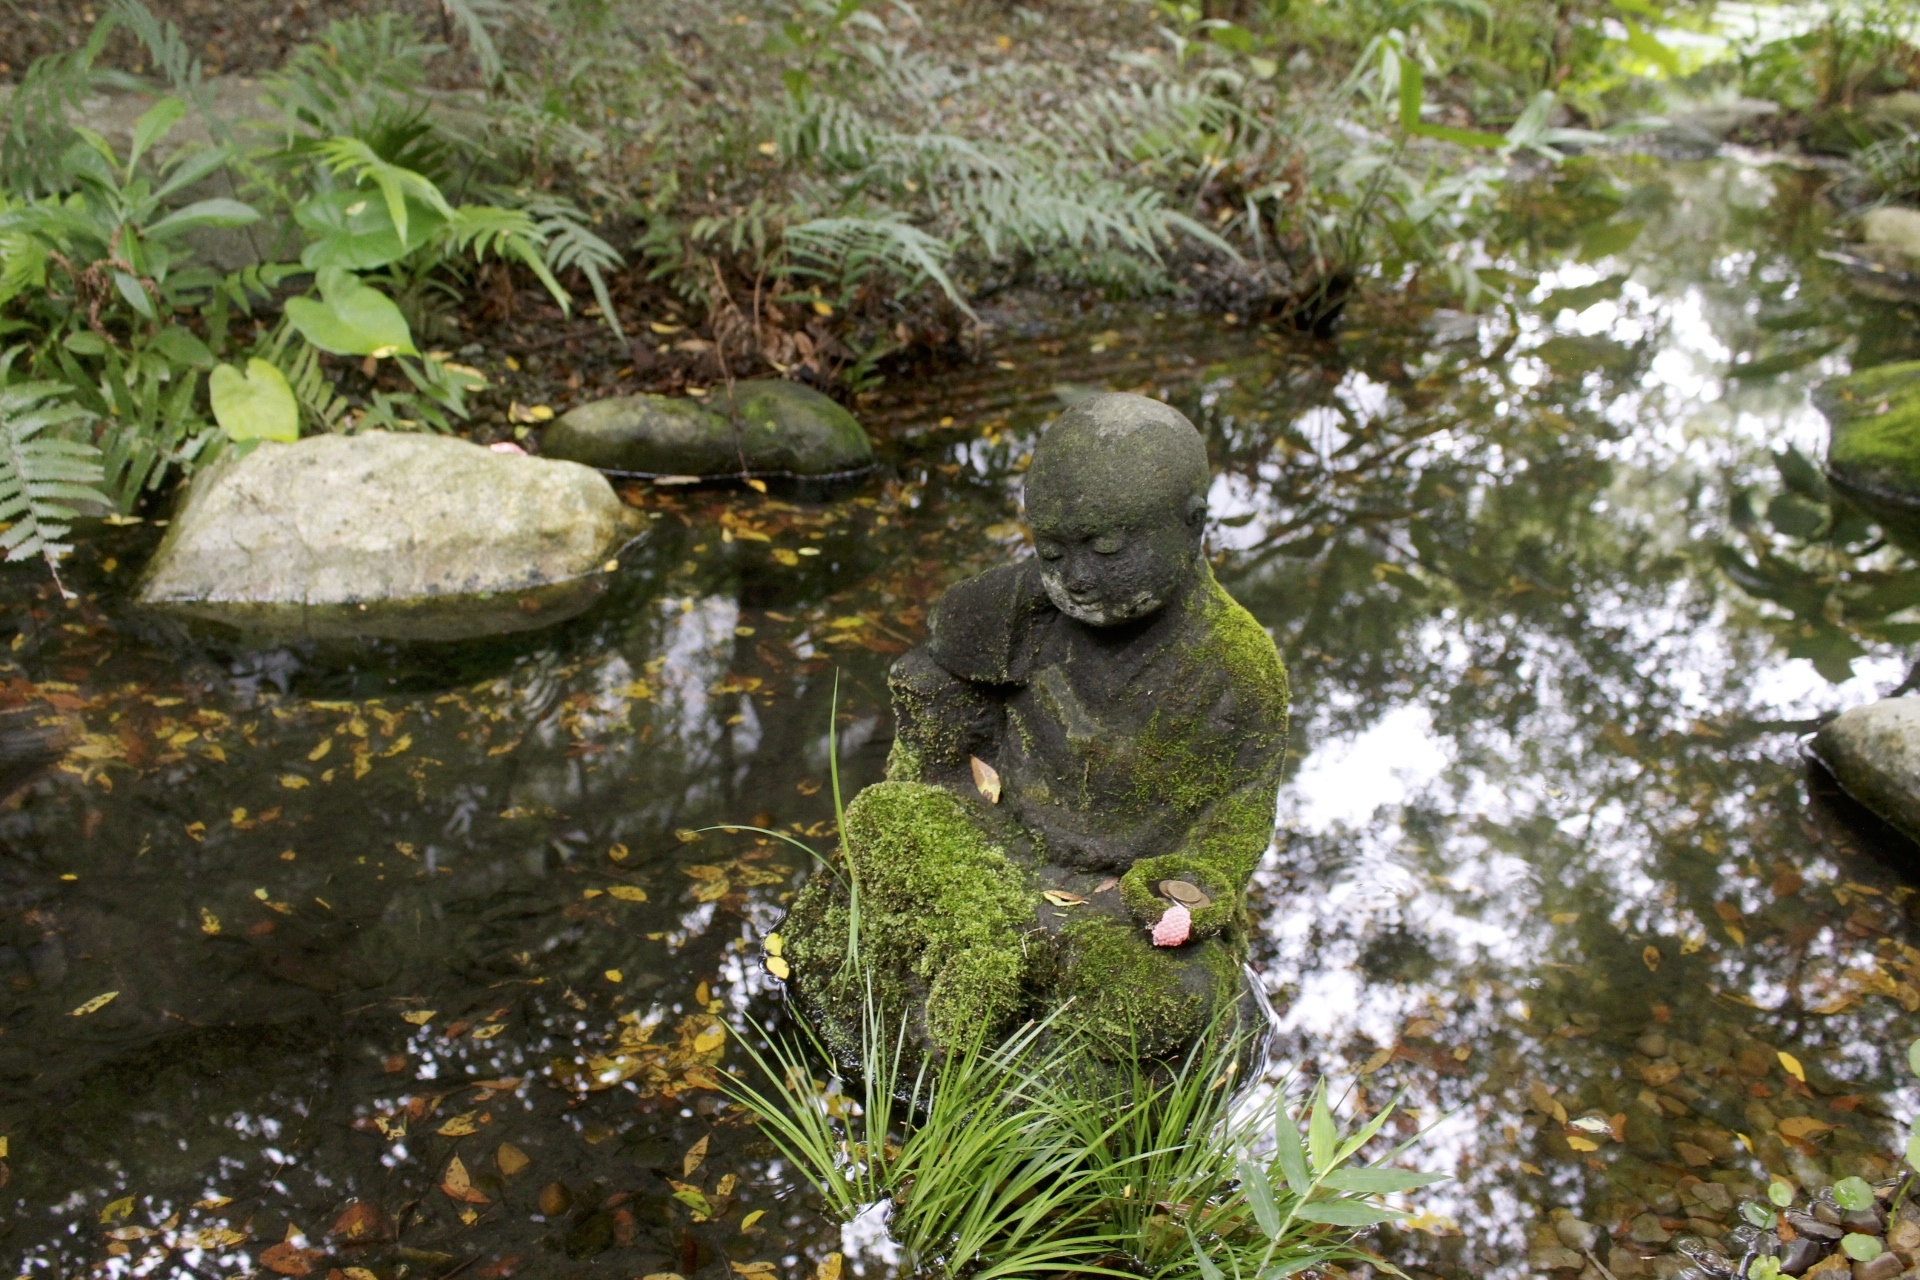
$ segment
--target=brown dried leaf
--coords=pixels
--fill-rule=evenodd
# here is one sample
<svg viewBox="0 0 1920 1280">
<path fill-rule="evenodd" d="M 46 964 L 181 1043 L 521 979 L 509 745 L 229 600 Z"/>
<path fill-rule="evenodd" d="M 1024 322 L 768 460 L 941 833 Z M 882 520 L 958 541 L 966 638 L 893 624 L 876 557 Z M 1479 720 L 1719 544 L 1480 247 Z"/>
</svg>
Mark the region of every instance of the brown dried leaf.
<svg viewBox="0 0 1920 1280">
<path fill-rule="evenodd" d="M 366 1201 L 354 1201 L 340 1214 L 331 1227 L 329 1235 L 352 1242 L 364 1241 L 383 1237 L 386 1233 L 386 1221 L 378 1208 Z"/>
<path fill-rule="evenodd" d="M 324 1256 L 323 1250 L 308 1248 L 298 1248 L 287 1240 L 263 1250 L 258 1256 L 258 1262 L 277 1274 L 291 1276 L 303 1276 L 312 1273 L 315 1263 Z"/>
<path fill-rule="evenodd" d="M 683 1158 L 683 1178 L 690 1178 L 705 1160 L 709 1145 L 709 1136 L 703 1136 L 687 1150 Z"/>
<path fill-rule="evenodd" d="M 1780 1119 L 1778 1127 L 1780 1132 L 1787 1137 L 1805 1140 L 1824 1132 L 1833 1131 L 1836 1126 L 1812 1117 L 1800 1116 Z"/>
<path fill-rule="evenodd" d="M 1057 906 L 1068 906 L 1081 905 L 1087 903 L 1089 899 L 1081 895 L 1063 890 L 1054 889 L 1044 891 L 1043 896 L 1047 901 Z"/>
<path fill-rule="evenodd" d="M 502 1142 L 496 1152 L 496 1163 L 503 1175 L 513 1177 L 528 1167 L 531 1159 L 516 1145 L 510 1142 Z"/>
</svg>

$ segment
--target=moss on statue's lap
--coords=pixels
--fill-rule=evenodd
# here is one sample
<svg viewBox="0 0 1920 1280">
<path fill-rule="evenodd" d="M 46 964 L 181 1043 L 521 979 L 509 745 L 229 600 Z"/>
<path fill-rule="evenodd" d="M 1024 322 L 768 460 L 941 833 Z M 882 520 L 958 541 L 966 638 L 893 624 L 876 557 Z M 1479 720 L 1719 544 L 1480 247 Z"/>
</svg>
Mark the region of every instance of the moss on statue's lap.
<svg viewBox="0 0 1920 1280">
<path fill-rule="evenodd" d="M 1097 1053 L 1159 1057 L 1181 1052 L 1210 1027 L 1239 997 L 1246 946 L 1238 937 L 1203 940 L 1175 950 L 1156 948 L 1141 931 L 1109 916 L 1090 915 L 1072 923 L 1063 933 L 1064 944 L 1053 992 L 1058 1002 L 1072 1001 L 1061 1015 L 1063 1029 L 1086 1035 Z"/>
</svg>

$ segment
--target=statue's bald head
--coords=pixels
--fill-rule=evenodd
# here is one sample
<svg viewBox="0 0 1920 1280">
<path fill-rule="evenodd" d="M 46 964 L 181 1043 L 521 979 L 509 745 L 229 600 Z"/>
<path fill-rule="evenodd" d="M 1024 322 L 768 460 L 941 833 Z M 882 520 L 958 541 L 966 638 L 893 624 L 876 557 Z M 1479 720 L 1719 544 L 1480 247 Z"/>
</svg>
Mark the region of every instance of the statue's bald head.
<svg viewBox="0 0 1920 1280">
<path fill-rule="evenodd" d="M 1064 412 L 1037 445 L 1026 478 L 1026 507 L 1041 562 L 1042 583 L 1056 608 L 1088 625 L 1107 626 L 1143 618 L 1160 610 L 1199 574 L 1201 537 L 1210 475 L 1203 441 L 1189 420 L 1169 406 L 1142 396 L 1115 392 L 1090 398 Z"/>
<path fill-rule="evenodd" d="M 1121 519 L 1140 526 L 1169 518 L 1191 523 L 1196 507 L 1203 509 L 1210 476 L 1205 446 L 1197 430 L 1183 414 L 1159 401 L 1126 392 L 1094 396 L 1065 411 L 1038 443 L 1024 482 L 1029 519 L 1057 524 Z"/>
</svg>

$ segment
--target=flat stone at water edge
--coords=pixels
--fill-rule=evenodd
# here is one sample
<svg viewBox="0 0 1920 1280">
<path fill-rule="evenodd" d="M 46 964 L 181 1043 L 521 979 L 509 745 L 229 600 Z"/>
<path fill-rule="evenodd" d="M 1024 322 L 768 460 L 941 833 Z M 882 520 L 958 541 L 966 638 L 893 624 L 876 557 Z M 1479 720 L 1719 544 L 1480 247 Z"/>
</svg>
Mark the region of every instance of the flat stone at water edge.
<svg viewBox="0 0 1920 1280">
<path fill-rule="evenodd" d="M 1920 841 L 1920 696 L 1881 700 L 1843 712 L 1820 730 L 1811 747 L 1849 795 L 1910 837 Z"/>
</svg>

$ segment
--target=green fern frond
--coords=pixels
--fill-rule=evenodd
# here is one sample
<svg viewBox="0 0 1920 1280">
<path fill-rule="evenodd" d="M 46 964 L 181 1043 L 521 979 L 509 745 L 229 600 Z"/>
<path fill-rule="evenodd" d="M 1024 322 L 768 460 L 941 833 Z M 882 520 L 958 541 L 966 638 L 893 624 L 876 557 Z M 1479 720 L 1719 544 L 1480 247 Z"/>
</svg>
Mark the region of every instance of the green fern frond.
<svg viewBox="0 0 1920 1280">
<path fill-rule="evenodd" d="M 407 197 L 412 197 L 450 220 L 456 217 L 455 211 L 434 183 L 424 175 L 385 160 L 364 140 L 351 136 L 335 136 L 320 142 L 316 148 L 323 161 L 334 173 L 349 176 L 355 184 L 370 182 L 380 191 L 397 234 L 404 243 L 408 230 Z"/>
<path fill-rule="evenodd" d="M 876 267 L 886 268 L 916 283 L 921 279 L 933 281 L 953 304 L 970 315 L 974 314 L 945 268 L 954 251 L 945 241 L 912 225 L 900 214 L 817 218 L 785 229 L 786 248 L 800 264 L 798 273 L 834 276 L 849 283 Z"/>
<path fill-rule="evenodd" d="M 444 10 L 461 29 L 484 79 L 490 84 L 498 81 L 503 74 L 504 66 L 495 44 L 489 22 L 499 22 L 509 11 L 507 5 L 498 0 L 442 0 Z"/>
<path fill-rule="evenodd" d="M 196 98 L 203 79 L 202 62 L 191 50 L 176 23 L 159 20 L 140 0 L 116 0 L 108 9 L 109 19 L 125 27 L 146 48 L 154 67 L 173 90 L 190 98 Z"/>
<path fill-rule="evenodd" d="M 532 270 L 565 313 L 571 311 L 571 297 L 550 270 L 542 253 L 544 239 L 531 214 L 525 210 L 488 205 L 463 205 L 454 211 L 440 234 L 440 241 L 450 253 L 471 252 L 477 261 L 487 256 L 517 260 Z"/>
<path fill-rule="evenodd" d="M 585 276 L 606 322 L 616 336 L 625 339 L 606 281 L 606 275 L 622 266 L 624 261 L 618 250 L 588 227 L 580 210 L 569 201 L 547 196 L 526 200 L 525 207 L 538 221 L 536 231 L 545 241 L 545 262 L 554 274 L 569 269 L 577 269 Z"/>
<path fill-rule="evenodd" d="M 88 443 L 61 435 L 60 429 L 86 423 L 93 415 L 65 399 L 68 387 L 51 381 L 8 383 L 4 380 L 19 348 L 0 356 L 0 549 L 8 563 L 36 556 L 43 558 L 58 585 L 58 561 L 73 548 L 64 540 L 78 511 L 74 504 L 107 506 L 108 500 L 98 487 L 102 476 L 98 450 Z"/>
</svg>

